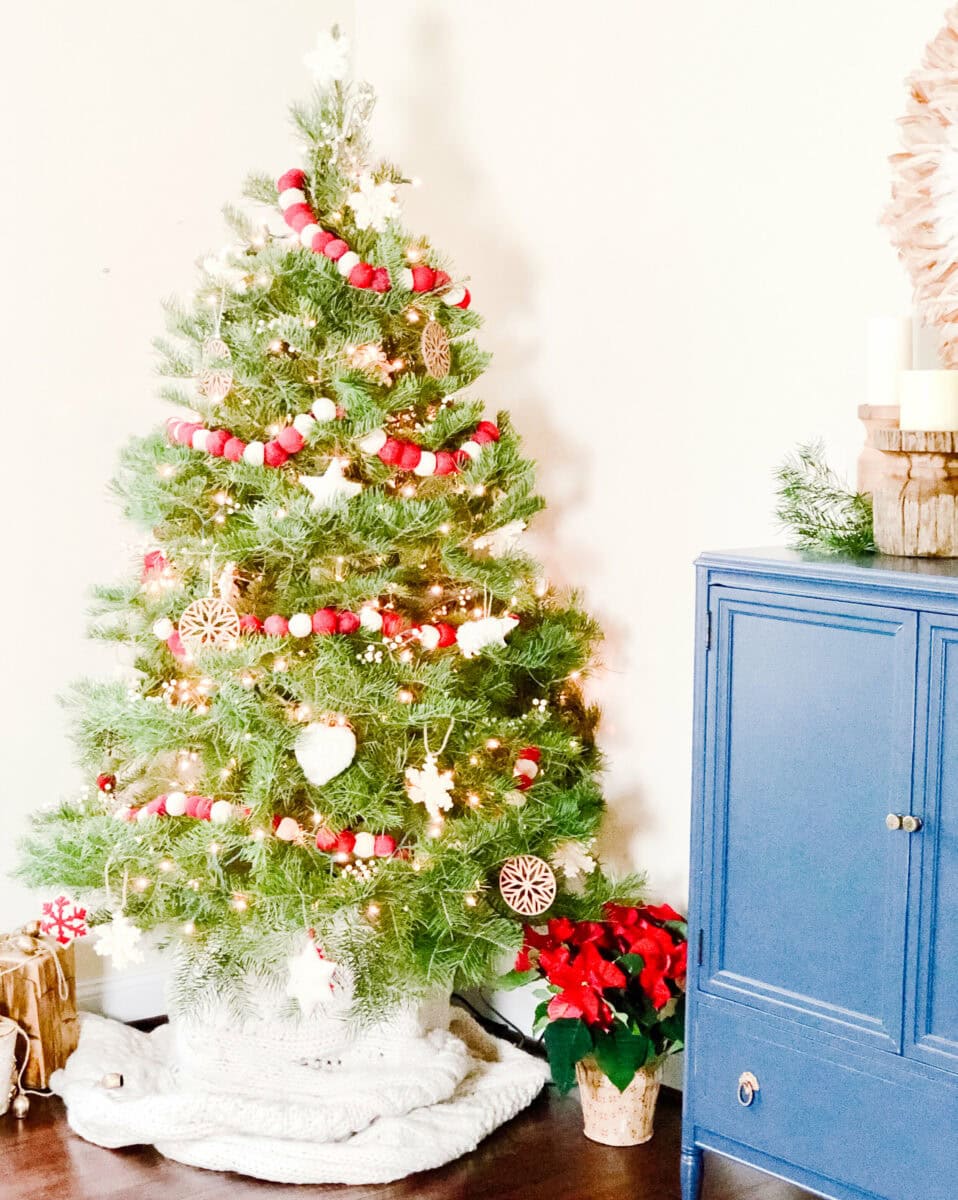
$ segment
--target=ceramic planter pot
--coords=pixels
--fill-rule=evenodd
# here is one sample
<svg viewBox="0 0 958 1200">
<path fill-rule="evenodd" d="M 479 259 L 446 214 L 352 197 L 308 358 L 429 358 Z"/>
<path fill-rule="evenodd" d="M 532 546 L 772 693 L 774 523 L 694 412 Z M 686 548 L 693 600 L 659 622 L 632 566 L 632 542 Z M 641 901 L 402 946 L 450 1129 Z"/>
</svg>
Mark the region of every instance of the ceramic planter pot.
<svg viewBox="0 0 958 1200">
<path fill-rule="evenodd" d="M 644 1144 L 652 1138 L 654 1113 L 661 1082 L 662 1064 L 640 1069 L 623 1093 L 600 1071 L 593 1059 L 586 1059 L 575 1065 L 583 1113 L 585 1135 L 592 1140 L 608 1145 L 621 1146 Z"/>
</svg>

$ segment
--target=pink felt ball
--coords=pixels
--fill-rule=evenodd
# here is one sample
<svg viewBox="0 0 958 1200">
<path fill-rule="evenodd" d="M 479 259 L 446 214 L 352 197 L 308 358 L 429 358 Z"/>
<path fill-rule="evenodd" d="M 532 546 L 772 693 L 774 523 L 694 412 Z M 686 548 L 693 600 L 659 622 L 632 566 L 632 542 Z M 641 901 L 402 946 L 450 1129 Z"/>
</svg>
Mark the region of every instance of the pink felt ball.
<svg viewBox="0 0 958 1200">
<path fill-rule="evenodd" d="M 289 456 L 286 451 L 277 440 L 273 440 L 265 444 L 264 449 L 264 462 L 267 466 L 276 468 L 282 466 L 287 460 Z"/>
<path fill-rule="evenodd" d="M 319 635 L 326 635 L 335 633 L 337 626 L 337 614 L 332 608 L 325 608 L 315 612 L 312 616 L 312 624 L 313 632 Z"/>
<path fill-rule="evenodd" d="M 452 454 L 447 451 L 441 450 L 436 452 L 436 463 L 434 474 L 438 476 L 443 476 L 455 473 L 457 469 L 455 460 Z"/>
<path fill-rule="evenodd" d="M 339 634 L 349 635 L 357 631 L 360 627 L 361 622 L 358 615 L 349 611 L 343 611 L 338 614 L 336 624 L 336 629 Z"/>
<path fill-rule="evenodd" d="M 301 232 L 306 225 L 314 223 L 312 211 L 306 203 L 296 203 L 287 208 L 284 213 L 284 219 L 289 226 L 297 232 Z"/>
<path fill-rule="evenodd" d="M 166 639 L 166 645 L 175 658 L 181 659 L 186 657 L 186 649 L 177 630 Z"/>
<path fill-rule="evenodd" d="M 247 444 L 239 438 L 233 436 L 228 439 L 223 448 L 223 456 L 230 461 L 237 462 L 241 460 Z"/>
<path fill-rule="evenodd" d="M 372 283 L 374 275 L 374 268 L 369 264 L 364 262 L 360 262 L 351 270 L 348 277 L 348 281 L 352 286 L 363 289 L 370 287 Z"/>
<path fill-rule="evenodd" d="M 191 795 L 187 797 L 184 809 L 184 815 L 195 818 L 198 804 L 204 799 L 199 795 Z"/>
<path fill-rule="evenodd" d="M 301 433 L 292 426 L 289 426 L 280 431 L 275 440 L 283 450 L 288 454 L 294 454 L 301 450 L 305 443 L 305 439 Z"/>
<path fill-rule="evenodd" d="M 338 836 L 326 827 L 320 827 L 317 831 L 315 837 L 316 848 L 321 851 L 329 853 L 334 850 L 337 844 Z"/>
<path fill-rule="evenodd" d="M 264 631 L 267 635 L 274 636 L 284 636 L 288 634 L 288 622 L 286 618 L 278 614 L 272 614 L 266 618 L 263 624 Z"/>
<path fill-rule="evenodd" d="M 456 631 L 454 626 L 444 622 L 440 622 L 435 625 L 440 635 L 438 646 L 445 647 L 454 644 L 456 640 Z"/>
<path fill-rule="evenodd" d="M 396 849 L 397 844 L 395 838 L 387 834 L 380 834 L 375 837 L 374 846 L 374 853 L 376 857 L 384 858 L 392 856 Z"/>
<path fill-rule="evenodd" d="M 179 444 L 185 446 L 190 446 L 192 441 L 193 434 L 203 427 L 201 423 L 185 422 L 180 422 L 176 431 L 176 439 Z"/>
<path fill-rule="evenodd" d="M 165 815 L 166 810 L 165 806 L 166 796 L 162 795 L 149 802 L 146 806 L 146 811 L 151 814 L 160 815 Z"/>
<path fill-rule="evenodd" d="M 297 168 L 288 170 L 278 180 L 276 185 L 278 194 L 290 189 L 298 189 L 302 190 L 306 181 L 306 173 L 302 170 Z"/>
<path fill-rule="evenodd" d="M 432 268 L 424 265 L 420 265 L 412 267 L 413 291 L 419 293 L 432 290 L 435 285 L 436 273 Z"/>
<path fill-rule="evenodd" d="M 377 453 L 382 462 L 388 465 L 395 465 L 399 463 L 402 455 L 404 443 L 394 438 L 389 437 Z"/>
<path fill-rule="evenodd" d="M 348 246 L 346 242 L 341 239 L 334 238 L 324 247 L 323 254 L 332 261 L 338 261 L 348 250 Z"/>
<path fill-rule="evenodd" d="M 231 436 L 229 432 L 221 428 L 210 433 L 206 445 L 207 452 L 213 456 L 220 457 L 224 455 L 225 447 Z"/>
<path fill-rule="evenodd" d="M 334 240 L 334 236 L 326 230 L 321 230 L 313 236 L 311 243 L 311 249 L 317 253 L 323 253 L 327 245 Z"/>
<path fill-rule="evenodd" d="M 208 797 L 200 797 L 197 802 L 194 814 L 197 819 L 206 821 L 210 820 L 210 817 L 213 804 L 213 800 Z"/>
<path fill-rule="evenodd" d="M 239 621 L 241 631 L 249 633 L 257 633 L 262 630 L 263 624 L 255 614 L 248 613 L 240 616 Z"/>
<path fill-rule="evenodd" d="M 404 443 L 402 449 L 400 457 L 397 464 L 401 469 L 408 470 L 413 470 L 420 462 L 422 455 L 422 451 L 420 447 L 413 443 Z"/>
<path fill-rule="evenodd" d="M 384 293 L 389 291 L 391 287 L 391 283 L 388 269 L 384 267 L 378 267 L 374 269 L 371 285 L 372 290 L 378 293 Z"/>
</svg>

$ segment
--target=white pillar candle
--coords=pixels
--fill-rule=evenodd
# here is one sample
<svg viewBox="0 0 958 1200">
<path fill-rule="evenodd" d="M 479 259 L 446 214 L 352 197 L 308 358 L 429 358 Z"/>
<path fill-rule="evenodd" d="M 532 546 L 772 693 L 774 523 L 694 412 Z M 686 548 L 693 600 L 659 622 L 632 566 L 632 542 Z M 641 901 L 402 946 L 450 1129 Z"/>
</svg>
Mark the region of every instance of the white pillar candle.
<svg viewBox="0 0 958 1200">
<path fill-rule="evenodd" d="M 911 318 L 882 316 L 870 318 L 867 325 L 866 346 L 866 404 L 877 407 L 896 406 L 899 402 L 898 390 L 899 374 L 913 366 L 912 350 L 913 331 Z"/>
<path fill-rule="evenodd" d="M 958 431 L 958 370 L 912 370 L 899 372 L 900 421 L 900 429 L 922 431 Z"/>
</svg>

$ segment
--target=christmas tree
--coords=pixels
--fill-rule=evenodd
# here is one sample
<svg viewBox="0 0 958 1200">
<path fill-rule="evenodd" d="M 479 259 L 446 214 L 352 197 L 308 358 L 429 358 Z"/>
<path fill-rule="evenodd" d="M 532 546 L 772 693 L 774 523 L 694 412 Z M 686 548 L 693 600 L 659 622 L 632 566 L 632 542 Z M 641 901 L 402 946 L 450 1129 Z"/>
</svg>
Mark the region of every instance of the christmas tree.
<svg viewBox="0 0 958 1200">
<path fill-rule="evenodd" d="M 589 853 L 602 813 L 593 712 L 578 686 L 590 663 L 598 630 L 574 599 L 553 594 L 520 544 L 523 529 L 542 504 L 516 434 L 504 412 L 491 421 L 471 389 L 488 362 L 473 337 L 479 323 L 467 288 L 427 241 L 403 230 L 398 198 L 405 177 L 390 163 L 370 163 L 366 129 L 373 102 L 368 86 L 347 84 L 345 43 L 334 34 L 313 55 L 317 92 L 293 117 L 306 149 L 302 168 L 248 180 L 247 198 L 266 207 L 265 226 L 238 209 L 226 210 L 237 244 L 203 263 L 192 303 L 168 306 L 168 335 L 158 343 L 173 419 L 126 448 L 115 484 L 128 516 L 154 539 L 126 582 L 98 589 L 95 635 L 133 648 L 136 678 L 127 682 L 83 681 L 70 698 L 83 766 L 98 782 L 87 797 L 39 814 L 25 846 L 21 876 L 32 885 L 68 890 L 101 929 L 95 948 L 120 966 L 142 954 L 141 932 L 155 930 L 176 955 L 175 987 L 184 1006 L 214 995 L 239 1000 L 255 981 L 271 980 L 308 1014 L 338 980 L 347 981 L 360 1011 L 371 1012 L 426 989 L 485 980 L 522 941 L 522 922 L 548 915 L 595 916 L 614 890 Z"/>
</svg>

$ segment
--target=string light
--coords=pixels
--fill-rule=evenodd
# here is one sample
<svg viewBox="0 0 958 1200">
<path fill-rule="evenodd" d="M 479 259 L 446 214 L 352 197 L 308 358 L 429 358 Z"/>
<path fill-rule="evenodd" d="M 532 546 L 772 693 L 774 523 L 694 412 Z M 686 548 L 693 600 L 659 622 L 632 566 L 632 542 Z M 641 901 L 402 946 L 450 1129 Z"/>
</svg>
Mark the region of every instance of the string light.
<svg viewBox="0 0 958 1200">
<path fill-rule="evenodd" d="M 177 465 L 170 463 L 157 464 L 156 470 L 159 477 L 166 479 L 172 478 L 177 472 Z"/>
<path fill-rule="evenodd" d="M 309 721 L 312 715 L 312 710 L 309 705 L 305 703 L 300 703 L 294 710 L 294 719 L 299 722 L 305 722 Z"/>
<path fill-rule="evenodd" d="M 416 492 L 414 485 L 410 484 L 406 484 L 401 489 L 401 495 L 406 498 L 411 498 L 415 496 Z"/>
<path fill-rule="evenodd" d="M 470 893 L 465 895 L 464 902 L 467 907 L 474 908 L 478 905 L 478 899 L 474 894 Z"/>
<path fill-rule="evenodd" d="M 208 851 L 214 857 L 218 855 L 222 847 L 215 841 L 210 843 Z"/>
<path fill-rule="evenodd" d="M 431 595 L 436 596 L 441 596 L 443 593 L 443 588 L 441 584 L 435 583 L 430 586 L 429 591 Z"/>
<path fill-rule="evenodd" d="M 447 522 L 445 522 L 439 526 L 439 532 L 444 535 L 449 533 L 451 530 L 451 525 Z"/>
<path fill-rule="evenodd" d="M 230 903 L 233 910 L 239 913 L 245 912 L 249 906 L 248 898 L 239 892 L 233 895 Z"/>
<path fill-rule="evenodd" d="M 366 916 L 371 920 L 376 920 L 379 916 L 381 911 L 379 906 L 373 902 L 368 905 L 366 909 Z"/>
<path fill-rule="evenodd" d="M 410 704 L 414 702 L 416 698 L 413 692 L 406 688 L 402 688 L 397 693 L 397 699 L 399 703 L 406 704 Z"/>
<path fill-rule="evenodd" d="M 252 832 L 251 837 L 253 841 L 261 842 L 266 838 L 266 830 L 260 827 L 256 827 Z"/>
<path fill-rule="evenodd" d="M 175 867 L 175 865 L 173 861 L 169 859 L 161 859 L 158 864 L 159 871 L 166 873 L 173 871 Z"/>
<path fill-rule="evenodd" d="M 480 797 L 474 793 L 470 793 L 467 797 L 467 802 L 471 807 L 475 808 L 481 805 Z"/>
<path fill-rule="evenodd" d="M 485 744 L 485 748 L 490 751 L 498 750 L 502 745 L 498 738 L 488 738 Z"/>
<path fill-rule="evenodd" d="M 132 881 L 132 885 L 135 891 L 142 893 L 146 891 L 151 885 L 151 880 L 145 876 L 141 876 L 136 878 Z"/>
<path fill-rule="evenodd" d="M 192 921 L 187 921 L 182 925 L 181 930 L 184 935 L 190 937 L 196 934 L 196 924 Z"/>
</svg>

